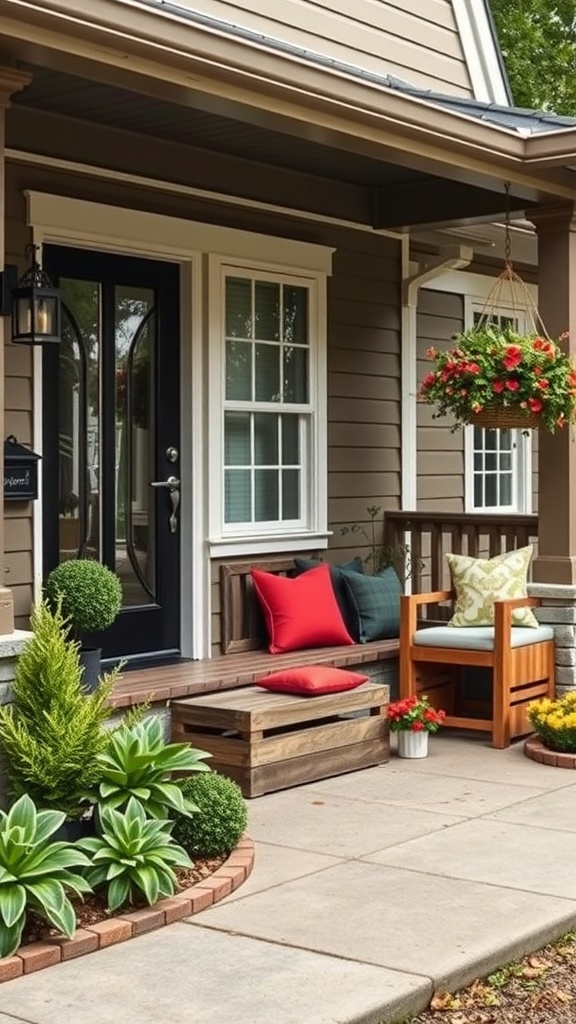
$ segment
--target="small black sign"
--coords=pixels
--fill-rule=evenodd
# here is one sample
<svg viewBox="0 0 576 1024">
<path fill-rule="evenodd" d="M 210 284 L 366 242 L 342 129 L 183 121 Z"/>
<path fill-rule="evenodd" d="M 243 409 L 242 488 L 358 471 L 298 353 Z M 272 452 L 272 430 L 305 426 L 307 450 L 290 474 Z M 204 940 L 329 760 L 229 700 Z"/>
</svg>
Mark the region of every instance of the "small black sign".
<svg viewBox="0 0 576 1024">
<path fill-rule="evenodd" d="M 4 500 L 15 500 L 22 501 L 35 500 L 38 496 L 38 476 L 37 467 L 40 456 L 23 445 L 19 444 L 14 436 L 10 435 L 4 443 Z"/>
</svg>

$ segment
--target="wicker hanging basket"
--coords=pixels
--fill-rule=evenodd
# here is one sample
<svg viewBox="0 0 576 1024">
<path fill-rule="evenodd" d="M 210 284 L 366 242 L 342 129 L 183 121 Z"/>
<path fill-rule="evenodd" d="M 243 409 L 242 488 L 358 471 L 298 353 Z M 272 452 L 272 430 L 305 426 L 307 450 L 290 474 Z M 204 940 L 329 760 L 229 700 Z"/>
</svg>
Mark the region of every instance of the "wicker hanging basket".
<svg viewBox="0 0 576 1024">
<path fill-rule="evenodd" d="M 481 412 L 472 415 L 468 423 L 486 429 L 537 429 L 540 425 L 539 418 L 528 410 L 518 407 L 504 406 L 498 403 L 494 403 L 485 407 Z"/>
</svg>

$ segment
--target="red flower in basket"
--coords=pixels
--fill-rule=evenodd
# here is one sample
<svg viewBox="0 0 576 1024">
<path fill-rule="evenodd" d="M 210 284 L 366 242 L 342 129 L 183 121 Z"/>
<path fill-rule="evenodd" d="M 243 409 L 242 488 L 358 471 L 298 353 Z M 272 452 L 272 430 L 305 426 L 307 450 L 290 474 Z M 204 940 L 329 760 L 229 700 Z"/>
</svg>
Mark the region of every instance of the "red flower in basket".
<svg viewBox="0 0 576 1024">
<path fill-rule="evenodd" d="M 388 708 L 388 715 L 391 731 L 395 732 L 406 730 L 417 732 L 436 732 L 443 723 L 445 718 L 445 711 L 433 708 L 430 704 L 427 696 L 412 696 L 390 704 Z"/>
<path fill-rule="evenodd" d="M 496 410 L 519 413 L 519 427 L 525 419 L 524 412 L 533 414 L 529 426 L 540 425 L 551 431 L 576 423 L 576 367 L 562 347 L 550 339 L 519 334 L 511 327 L 488 323 L 455 335 L 456 347 L 443 350 L 428 350 L 434 368 L 424 376 L 419 392 L 420 400 L 436 407 L 433 417 L 449 415 L 454 418 L 456 426 L 475 422 L 479 413 Z"/>
</svg>

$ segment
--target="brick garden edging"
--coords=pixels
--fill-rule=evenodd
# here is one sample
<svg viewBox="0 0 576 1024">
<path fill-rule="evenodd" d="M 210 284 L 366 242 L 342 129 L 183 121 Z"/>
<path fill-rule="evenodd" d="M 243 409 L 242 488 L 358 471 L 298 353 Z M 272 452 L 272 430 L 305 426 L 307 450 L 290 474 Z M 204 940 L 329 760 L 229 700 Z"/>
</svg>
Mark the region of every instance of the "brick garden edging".
<svg viewBox="0 0 576 1024">
<path fill-rule="evenodd" d="M 165 925 L 170 924 L 208 908 L 238 888 L 250 875 L 254 861 L 254 842 L 245 836 L 239 843 L 224 863 L 212 874 L 172 897 L 163 899 L 151 906 L 128 913 L 118 915 L 101 922 L 77 930 L 73 938 L 54 937 L 24 946 L 13 956 L 0 960 L 0 983 L 7 981 L 124 941 Z"/>
<path fill-rule="evenodd" d="M 539 763 L 562 768 L 572 769 L 576 769 L 576 753 L 566 753 L 549 750 L 538 736 L 531 736 L 524 742 L 524 752 L 526 756 Z"/>
</svg>

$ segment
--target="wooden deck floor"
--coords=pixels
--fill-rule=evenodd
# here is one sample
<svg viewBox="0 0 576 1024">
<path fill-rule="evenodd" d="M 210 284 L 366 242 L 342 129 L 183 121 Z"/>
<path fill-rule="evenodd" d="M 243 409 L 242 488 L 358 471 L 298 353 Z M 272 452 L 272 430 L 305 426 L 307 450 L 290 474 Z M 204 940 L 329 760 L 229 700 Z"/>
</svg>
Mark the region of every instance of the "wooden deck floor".
<svg viewBox="0 0 576 1024">
<path fill-rule="evenodd" d="M 397 638 L 344 647 L 323 648 L 272 655 L 264 651 L 258 651 L 224 655 L 205 660 L 190 661 L 123 672 L 116 685 L 111 701 L 118 708 L 131 706 L 147 699 L 158 702 L 251 684 L 273 671 L 310 664 L 322 664 L 343 668 L 393 659 L 398 655 L 399 643 Z"/>
</svg>

